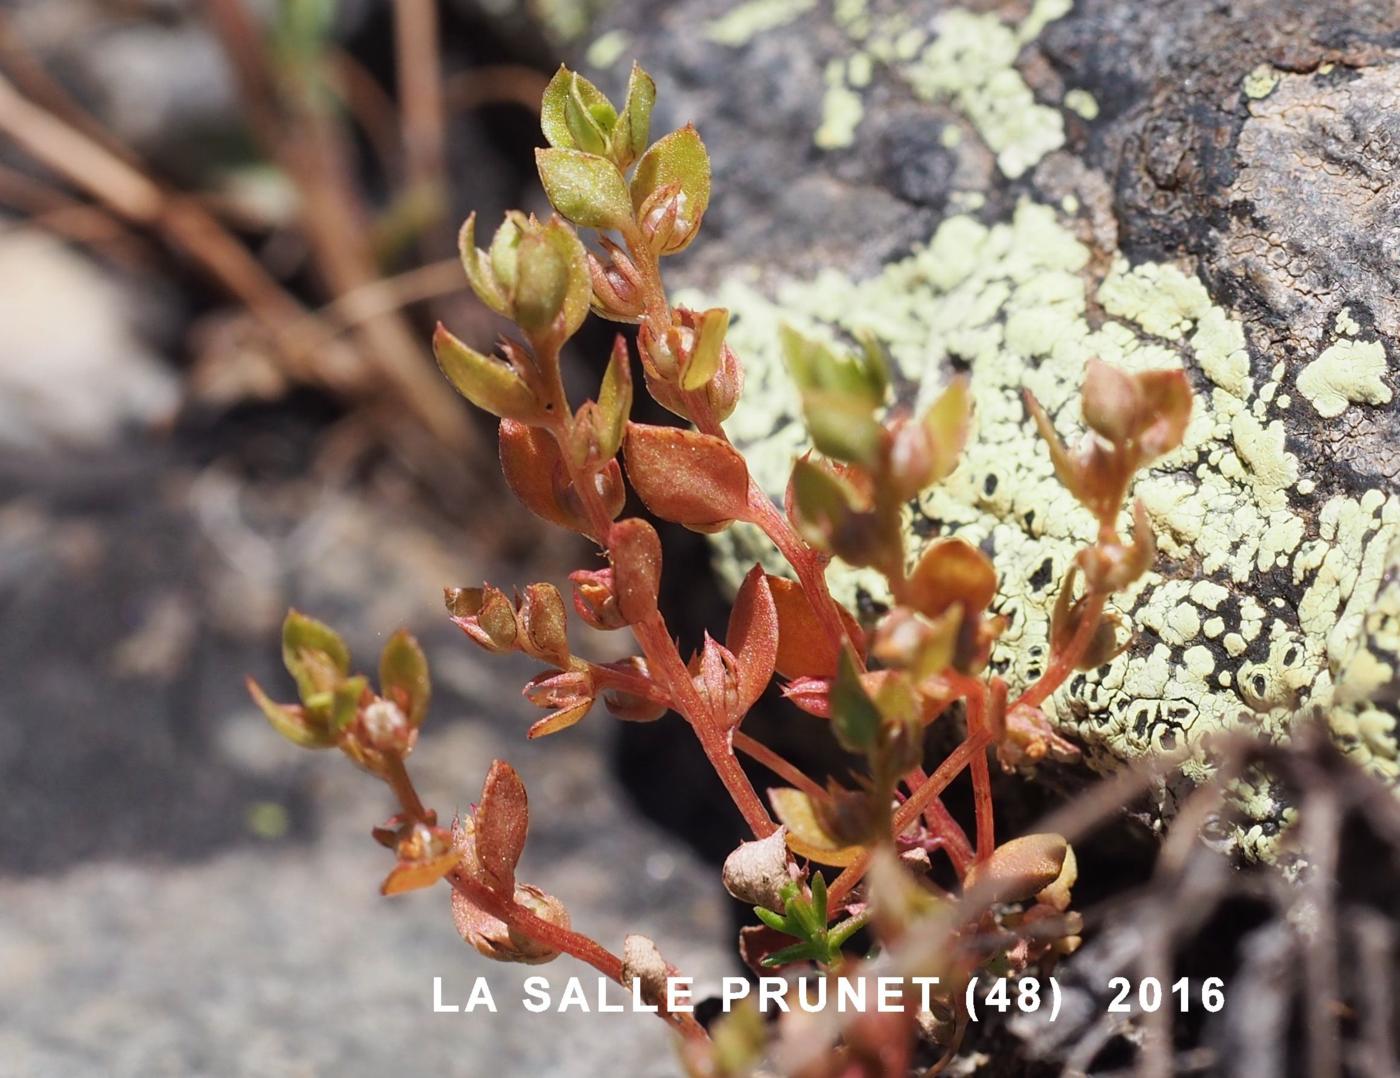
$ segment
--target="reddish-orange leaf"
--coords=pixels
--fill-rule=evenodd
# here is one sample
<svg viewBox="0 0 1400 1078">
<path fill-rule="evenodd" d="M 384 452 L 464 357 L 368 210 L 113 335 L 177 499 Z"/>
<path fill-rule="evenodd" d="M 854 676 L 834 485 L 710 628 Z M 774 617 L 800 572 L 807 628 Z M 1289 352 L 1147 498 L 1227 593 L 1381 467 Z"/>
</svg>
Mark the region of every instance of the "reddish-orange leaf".
<svg viewBox="0 0 1400 1078">
<path fill-rule="evenodd" d="M 525 788 L 517 772 L 505 761 L 495 760 L 488 773 L 483 789 L 481 802 L 475 815 L 475 832 L 477 857 L 489 884 L 500 894 L 511 895 L 515 887 L 514 870 L 524 847 L 528 825 L 528 806 Z"/>
<path fill-rule="evenodd" d="M 798 677 L 788 682 L 782 689 L 783 696 L 800 709 L 817 717 L 829 719 L 831 714 L 830 694 L 832 678 L 810 677 Z"/>
<path fill-rule="evenodd" d="M 747 513 L 748 469 L 741 455 L 723 439 L 678 428 L 629 423 L 624 450 L 627 474 L 642 501 L 655 515 L 700 531 L 715 531 Z"/>
<path fill-rule="evenodd" d="M 780 639 L 778 617 L 773 594 L 761 566 L 756 565 L 747 575 L 736 596 L 727 628 L 725 644 L 736 660 L 738 669 L 738 706 L 730 717 L 731 722 L 738 722 L 755 703 L 773 676 Z"/>
<path fill-rule="evenodd" d="M 400 861 L 381 884 L 381 893 L 387 896 L 430 887 L 457 866 L 461 856 L 460 850 L 451 850 L 423 861 Z"/>
<path fill-rule="evenodd" d="M 779 628 L 776 667 L 778 673 L 788 678 L 817 677 L 835 677 L 839 645 L 823 628 L 803 588 L 798 583 L 782 577 L 768 576 L 768 583 L 774 603 Z M 845 608 L 837 606 L 849 638 L 856 642 L 860 654 L 864 657 L 863 636 L 855 619 Z"/>
<path fill-rule="evenodd" d="M 612 560 L 618 610 L 629 625 L 644 620 L 656 613 L 659 592 L 662 557 L 659 537 L 650 524 L 638 518 L 628 518 L 613 525 L 609 537 L 609 547 Z"/>
<path fill-rule="evenodd" d="M 578 703 L 560 710 L 534 723 L 527 732 L 527 738 L 532 740 L 564 730 L 579 722 L 588 713 L 594 702 L 592 698 L 587 698 Z"/>
<path fill-rule="evenodd" d="M 979 550 L 960 538 L 952 537 L 936 541 L 926 549 L 908 582 L 910 604 L 928 617 L 937 617 L 955 603 L 961 603 L 966 610 L 980 612 L 990 604 L 995 595 L 997 580 L 995 571 L 989 559 Z"/>
<path fill-rule="evenodd" d="M 577 504 L 561 495 L 569 486 L 562 456 L 553 437 L 545 430 L 509 419 L 501 421 L 499 429 L 499 454 L 503 474 L 512 491 L 531 512 L 551 523 L 576 531 L 586 532 L 586 523 Z"/>
</svg>

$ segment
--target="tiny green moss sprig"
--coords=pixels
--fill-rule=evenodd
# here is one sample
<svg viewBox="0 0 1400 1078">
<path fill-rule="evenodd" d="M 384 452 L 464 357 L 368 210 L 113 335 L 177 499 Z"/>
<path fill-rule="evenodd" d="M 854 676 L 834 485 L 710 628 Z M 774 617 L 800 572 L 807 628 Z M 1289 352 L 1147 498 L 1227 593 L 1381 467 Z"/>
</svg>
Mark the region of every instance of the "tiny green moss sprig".
<svg viewBox="0 0 1400 1078">
<path fill-rule="evenodd" d="M 1108 601 L 1149 569 L 1156 551 L 1149 519 L 1134 501 L 1128 539 L 1118 531 L 1135 474 L 1182 442 L 1193 397 L 1182 371 L 1123 372 L 1095 360 L 1085 367 L 1082 441 L 1068 449 L 1029 393 L 1026 413 L 1044 436 L 1058 478 L 1098 521 L 1060 586 L 1043 674 L 1017 694 L 990 666 L 1008 623 L 995 612 L 998 571 L 984 551 L 950 535 L 908 550 L 903 507 L 953 472 L 975 425 L 969 381 L 954 377 L 918 416 L 890 404 L 889 359 L 873 339 L 847 351 L 784 329 L 781 342 L 813 448 L 795 462 L 782 507 L 760 489 L 722 427 L 743 392 L 742 362 L 728 344 L 729 311 L 672 306 L 661 264 L 696 240 L 712 195 L 709 154 L 693 125 L 650 140 L 656 83 L 635 64 L 621 109 L 581 75 L 561 67 L 543 94 L 538 174 L 556 215 L 544 221 L 512 210 L 482 250 L 473 214 L 459 236 L 467 281 L 482 303 L 519 329 L 488 356 L 438 326 L 433 347 L 446 379 L 471 403 L 499 418 L 499 462 L 508 488 L 535 516 L 591 539 L 605 563 L 573 571 L 571 601 L 548 582 L 509 592 L 489 584 L 445 589 L 447 614 L 472 643 L 494 654 L 520 652 L 544 667 L 522 690 L 546 714 L 524 732 L 531 740 L 562 733 L 602 706 L 621 721 L 654 722 L 673 712 L 690 727 L 751 834 L 724 863 L 724 886 L 756 910 L 738 949 L 756 971 L 805 964 L 859 976 L 868 956 L 851 952 L 857 939 L 878 950 L 926 926 L 957 924 L 958 889 L 994 894 L 998 905 L 956 929 L 969 944 L 948 960 L 926 1029 L 949 1054 L 966 1028 L 961 989 L 972 977 L 1048 969 L 1078 945 L 1074 850 L 1056 833 L 997 839 L 988 754 L 1008 768 L 1077 750 L 1053 731 L 1040 706 L 1075 671 L 1098 666 L 1127 644 L 1126 626 Z M 338 747 L 393 790 L 399 811 L 372 834 L 396 856 L 382 889 L 388 895 L 448 882 L 457 929 L 485 957 L 539 963 L 567 953 L 621 983 L 655 987 L 670 968 L 645 936 L 629 935 L 620 955 L 573 927 L 562 901 L 515 877 L 530 822 L 526 789 L 508 763 L 494 762 L 475 810 L 445 829 L 420 799 L 406 767 L 429 701 L 428 667 L 412 638 L 399 633 L 385 649 L 376 695 L 333 630 L 293 611 L 284 630 L 284 657 L 301 702 L 277 705 L 253 682 L 249 689 L 274 729 L 302 748 Z M 710 534 L 742 521 L 759 527 L 788 562 L 790 576 L 752 567 L 737 592 L 722 641 L 706 636 L 684 652 L 659 605 L 665 557 L 655 527 L 643 516 L 625 516 L 628 485 L 651 516 Z M 594 397 L 575 405 L 564 392 L 561 351 L 590 314 L 636 326 L 642 389 L 686 426 L 635 423 L 631 349 L 618 335 Z M 748 714 L 775 676 L 811 737 L 834 737 L 850 766 L 819 781 L 741 729 Z M 763 1056 L 769 1033 L 744 1011 L 705 1031 L 689 1016 L 660 1010 L 684 1040 L 683 1058 L 692 1076 L 743 1075 Z M 892 603 L 867 625 L 831 597 L 824 573 L 832 558 L 882 574 Z M 595 629 L 631 633 L 637 653 L 602 663 L 574 653 L 567 636 L 570 613 Z M 942 805 L 942 792 L 966 770 L 974 791 L 973 835 Z M 923 735 L 931 723 L 962 723 L 959 744 L 930 768 Z M 913 1020 L 882 1024 L 879 1036 L 899 1042 L 887 1058 L 908 1061 Z M 781 781 L 761 797 L 735 756 L 741 751 Z M 946 857 L 959 888 L 947 892 L 933 883 L 933 858 Z M 833 1050 L 833 1075 L 867 1049 L 851 1041 Z"/>
</svg>

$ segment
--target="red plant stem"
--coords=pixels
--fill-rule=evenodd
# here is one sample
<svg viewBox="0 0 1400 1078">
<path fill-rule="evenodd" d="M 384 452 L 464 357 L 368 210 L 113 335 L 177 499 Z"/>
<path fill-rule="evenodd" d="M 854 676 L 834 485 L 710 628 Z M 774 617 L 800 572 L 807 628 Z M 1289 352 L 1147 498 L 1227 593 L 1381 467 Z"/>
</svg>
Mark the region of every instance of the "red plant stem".
<svg viewBox="0 0 1400 1078">
<path fill-rule="evenodd" d="M 545 920 L 514 902 L 507 902 L 489 888 L 474 879 L 464 869 L 456 868 L 446 876 L 447 881 L 472 904 L 524 935 L 555 950 L 568 954 L 588 964 L 613 981 L 623 983 L 622 960 L 589 937 Z"/>
<path fill-rule="evenodd" d="M 802 540 L 784 515 L 751 477 L 748 492 L 749 522 L 759 527 L 793 568 L 813 610 L 827 635 L 839 647 L 843 647 L 849 639 L 846 624 L 830 591 L 825 576 L 825 559 Z M 859 650 L 851 641 L 858 668 L 864 669 Z M 724 435 L 721 427 L 718 434 Z"/>
<path fill-rule="evenodd" d="M 750 476 L 747 498 L 749 513 L 748 521 L 759 527 L 793 568 L 806 595 L 829 638 L 840 648 L 848 641 L 847 627 L 831 594 L 824 575 L 824 559 L 798 536 L 785 516 Z M 624 229 L 624 237 L 643 282 L 645 317 L 653 334 L 660 340 L 674 320 L 660 272 L 659 260 L 648 247 L 638 228 Z M 693 422 L 700 432 L 729 442 L 728 436 L 715 415 L 703 390 L 685 394 Z M 858 668 L 864 668 L 859 649 L 854 648 Z"/>
<path fill-rule="evenodd" d="M 1073 673 L 1092 640 L 1103 612 L 1107 597 L 1097 593 L 1091 593 L 1076 631 L 1067 647 L 1053 656 L 1046 670 L 1029 689 L 1018 698 L 1013 706 L 1039 707 Z"/>
<path fill-rule="evenodd" d="M 610 979 L 625 986 L 621 959 L 590 937 L 547 921 L 513 901 L 506 901 L 458 867 L 444 877 L 451 886 L 473 904 L 521 934 L 556 951 L 569 954 L 591 966 Z M 403 812 L 417 822 L 430 822 L 436 817 L 424 807 L 401 756 L 392 755 L 388 757 L 384 776 L 400 802 Z M 669 1015 L 663 1008 L 659 1014 L 687 1037 L 707 1038 L 707 1034 L 690 1015 Z"/>
<path fill-rule="evenodd" d="M 590 937 L 547 921 L 517 903 L 506 901 L 458 867 L 444 877 L 453 888 L 473 905 L 506 924 L 511 929 L 553 950 L 567 954 L 589 965 L 614 982 L 627 987 L 621 959 Z M 658 1014 L 685 1036 L 704 1040 L 708 1036 L 690 1014 L 670 1014 L 662 1002 Z"/>
<path fill-rule="evenodd" d="M 984 752 L 989 740 L 986 735 L 969 733 L 968 737 L 960 743 L 919 788 L 895 811 L 892 832 L 896 836 L 903 833 L 947 787 L 978 753 Z M 868 851 L 844 869 L 828 888 L 830 909 L 836 910 L 839 901 L 863 878 L 871 856 Z"/>
<path fill-rule="evenodd" d="M 963 827 L 948 811 L 939 797 L 935 797 L 929 803 L 923 814 L 926 827 L 937 837 L 942 840 L 943 845 L 959 874 L 963 874 L 973 861 L 974 853 L 972 845 Z M 928 780 L 922 768 L 915 767 L 906 777 L 905 782 L 912 791 Z"/>
<path fill-rule="evenodd" d="M 589 662 L 588 668 L 597 688 L 613 688 L 644 698 L 673 709 L 674 705 L 670 695 L 650 677 L 637 672 L 619 670 L 605 665 Z"/>
<path fill-rule="evenodd" d="M 390 754 L 386 759 L 384 778 L 391 787 L 399 801 L 405 814 L 415 821 L 431 822 L 430 814 L 423 805 L 407 771 L 403 757 Z"/>
<path fill-rule="evenodd" d="M 733 746 L 814 799 L 825 800 L 828 796 L 827 791 L 781 755 L 736 728 L 731 737 Z"/>
<path fill-rule="evenodd" d="M 696 689 L 661 616 L 658 612 L 646 621 L 635 623 L 632 627 L 649 665 L 679 704 L 683 715 L 689 721 L 714 769 L 756 838 L 765 838 L 776 830 L 776 826 L 738 762 L 727 738 Z"/>
<path fill-rule="evenodd" d="M 979 863 L 989 857 L 995 846 L 994 812 L 990 784 L 990 772 L 985 751 L 979 751 L 970 761 L 973 786 L 976 829 L 976 859 Z M 946 676 L 951 686 L 964 697 L 967 711 L 968 738 L 981 738 L 984 748 L 994 740 L 986 724 L 988 685 L 984 682 L 962 674 L 950 673 Z"/>
<path fill-rule="evenodd" d="M 709 761 L 754 835 L 764 839 L 777 828 L 735 757 L 723 727 L 697 689 L 660 612 L 630 626 L 647 661 L 649 672 L 668 694 L 672 705 L 691 724 Z M 612 520 L 595 486 L 593 473 L 574 465 L 570 448 L 573 420 L 560 375 L 557 348 L 537 344 L 537 358 L 552 375 L 548 388 L 554 399 L 554 423 L 547 428 L 556 441 L 573 487 L 587 511 L 594 539 L 611 555 Z"/>
</svg>

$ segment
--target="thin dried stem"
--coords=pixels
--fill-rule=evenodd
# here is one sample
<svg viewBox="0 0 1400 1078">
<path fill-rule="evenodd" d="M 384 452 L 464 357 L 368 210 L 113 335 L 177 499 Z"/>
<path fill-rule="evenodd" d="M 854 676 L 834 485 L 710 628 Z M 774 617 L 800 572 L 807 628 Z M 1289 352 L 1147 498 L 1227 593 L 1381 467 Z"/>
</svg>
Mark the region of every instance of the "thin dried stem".
<svg viewBox="0 0 1400 1078">
<path fill-rule="evenodd" d="M 445 114 L 441 69 L 437 0 L 394 0 L 396 71 L 409 188 L 440 206 L 445 194 L 444 172 Z"/>
</svg>

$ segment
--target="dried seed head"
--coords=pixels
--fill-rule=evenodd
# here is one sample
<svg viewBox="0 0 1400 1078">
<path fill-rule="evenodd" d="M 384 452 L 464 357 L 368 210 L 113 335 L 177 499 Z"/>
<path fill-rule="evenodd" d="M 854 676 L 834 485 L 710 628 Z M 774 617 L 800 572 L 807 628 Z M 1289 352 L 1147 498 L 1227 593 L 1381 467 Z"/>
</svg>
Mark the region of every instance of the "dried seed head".
<svg viewBox="0 0 1400 1078">
<path fill-rule="evenodd" d="M 789 872 L 790 859 L 786 843 L 787 828 L 783 826 L 765 839 L 741 843 L 725 860 L 722 872 L 723 884 L 730 894 L 741 901 L 782 913 L 784 905 L 780 892 L 791 879 Z"/>
<path fill-rule="evenodd" d="M 622 978 L 625 986 L 637 985 L 641 999 L 646 1003 L 653 1006 L 664 1005 L 667 993 L 667 981 L 670 969 L 653 941 L 641 934 L 630 934 L 625 937 L 622 955 Z"/>
</svg>

